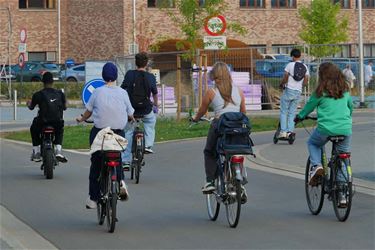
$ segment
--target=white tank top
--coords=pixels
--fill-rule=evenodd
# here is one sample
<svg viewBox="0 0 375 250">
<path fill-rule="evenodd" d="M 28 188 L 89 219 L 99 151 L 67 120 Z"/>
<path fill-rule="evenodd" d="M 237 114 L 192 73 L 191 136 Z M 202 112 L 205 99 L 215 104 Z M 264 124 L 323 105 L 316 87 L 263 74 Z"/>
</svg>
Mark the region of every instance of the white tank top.
<svg viewBox="0 0 375 250">
<path fill-rule="evenodd" d="M 231 95 L 234 102 L 234 104 L 232 103 L 228 103 L 226 107 L 224 109 L 224 104 L 225 102 L 217 88 L 214 88 L 215 95 L 210 105 L 213 108 L 215 117 L 216 118 L 220 117 L 223 114 L 227 112 L 240 112 L 241 98 L 240 93 L 238 87 L 234 86 L 232 86 L 232 93 Z"/>
</svg>

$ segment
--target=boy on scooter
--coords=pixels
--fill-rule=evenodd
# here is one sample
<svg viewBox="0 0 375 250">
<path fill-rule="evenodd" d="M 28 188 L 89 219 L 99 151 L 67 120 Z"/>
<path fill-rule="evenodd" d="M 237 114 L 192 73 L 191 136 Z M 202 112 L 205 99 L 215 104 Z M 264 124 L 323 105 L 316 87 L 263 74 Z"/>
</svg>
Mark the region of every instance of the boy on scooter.
<svg viewBox="0 0 375 250">
<path fill-rule="evenodd" d="M 293 49 L 290 54 L 292 58 L 292 62 L 288 63 L 285 69 L 285 73 L 283 78 L 280 84 L 280 88 L 284 89 L 280 101 L 280 129 L 279 138 L 288 138 L 290 134 L 294 131 L 294 121 L 293 121 L 301 95 L 302 91 L 302 85 L 306 86 L 308 81 L 309 71 L 307 66 L 301 62 L 301 51 L 298 49 Z"/>
</svg>

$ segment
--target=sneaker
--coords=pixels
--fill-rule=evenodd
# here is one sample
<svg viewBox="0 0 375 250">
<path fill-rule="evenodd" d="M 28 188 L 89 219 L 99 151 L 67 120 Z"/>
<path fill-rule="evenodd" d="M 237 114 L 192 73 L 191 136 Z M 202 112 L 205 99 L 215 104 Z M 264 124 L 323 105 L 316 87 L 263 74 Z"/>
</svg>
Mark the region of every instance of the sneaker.
<svg viewBox="0 0 375 250">
<path fill-rule="evenodd" d="M 314 166 L 312 166 L 309 175 L 309 185 L 314 186 L 316 186 L 318 181 L 319 177 L 323 176 L 324 172 L 324 170 L 322 166 L 318 165 Z"/>
<path fill-rule="evenodd" d="M 33 151 L 31 158 L 32 161 L 37 162 L 41 162 L 42 161 L 41 157 L 41 153 L 40 152 L 34 153 Z"/>
<path fill-rule="evenodd" d="M 153 154 L 154 153 L 151 147 L 146 147 L 145 149 L 145 153 L 148 154 Z"/>
<path fill-rule="evenodd" d="M 339 191 L 339 207 L 342 208 L 346 207 L 347 205 L 347 201 L 345 193 L 341 191 L 340 193 Z"/>
<path fill-rule="evenodd" d="M 202 191 L 204 194 L 208 194 L 213 192 L 216 188 L 215 187 L 214 181 L 210 181 L 212 182 L 207 182 L 204 186 L 203 188 L 202 186 Z"/>
<path fill-rule="evenodd" d="M 66 163 L 68 161 L 66 157 L 62 155 L 62 154 L 61 150 L 56 150 L 56 158 L 59 162 Z"/>
<path fill-rule="evenodd" d="M 97 202 L 90 199 L 92 198 L 88 197 L 86 201 L 86 208 L 89 209 L 96 209 L 97 207 Z"/>
<path fill-rule="evenodd" d="M 120 183 L 120 189 L 119 196 L 121 201 L 127 201 L 129 199 L 129 195 L 128 192 L 127 187 L 124 180 L 121 180 Z"/>
<path fill-rule="evenodd" d="M 280 132 L 278 138 L 287 138 L 287 133 L 285 132 Z"/>
<path fill-rule="evenodd" d="M 130 163 L 126 162 L 127 163 L 123 163 L 122 168 L 123 166 L 123 171 L 130 171 L 130 166 L 131 168 Z"/>
<path fill-rule="evenodd" d="M 242 189 L 241 194 L 241 204 L 245 204 L 247 201 L 247 193 L 245 188 L 243 188 L 245 187 L 241 185 L 241 191 Z"/>
</svg>

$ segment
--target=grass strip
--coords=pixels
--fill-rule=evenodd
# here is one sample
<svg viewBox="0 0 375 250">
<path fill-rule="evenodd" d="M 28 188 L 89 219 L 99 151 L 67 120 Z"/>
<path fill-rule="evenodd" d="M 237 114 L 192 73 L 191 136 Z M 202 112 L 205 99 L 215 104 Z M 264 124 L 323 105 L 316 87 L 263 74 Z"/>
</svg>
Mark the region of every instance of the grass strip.
<svg viewBox="0 0 375 250">
<path fill-rule="evenodd" d="M 182 119 L 178 122 L 172 118 L 158 118 L 156 126 L 156 142 L 184 139 L 190 138 L 205 137 L 207 134 L 209 126 L 209 122 L 202 122 L 189 127 L 190 124 L 187 119 Z M 68 149 L 89 149 L 89 134 L 92 126 L 88 125 L 76 125 L 74 126 L 65 126 L 64 131 L 64 135 L 63 148 Z M 252 128 L 251 132 L 272 131 L 276 130 L 278 123 L 278 117 L 265 117 L 258 116 L 250 118 Z M 31 142 L 31 138 L 29 130 L 24 131 L 10 132 L 4 133 L 0 136 L 4 138 L 28 142 Z M 311 121 L 305 121 L 305 125 L 310 126 L 314 123 Z"/>
</svg>

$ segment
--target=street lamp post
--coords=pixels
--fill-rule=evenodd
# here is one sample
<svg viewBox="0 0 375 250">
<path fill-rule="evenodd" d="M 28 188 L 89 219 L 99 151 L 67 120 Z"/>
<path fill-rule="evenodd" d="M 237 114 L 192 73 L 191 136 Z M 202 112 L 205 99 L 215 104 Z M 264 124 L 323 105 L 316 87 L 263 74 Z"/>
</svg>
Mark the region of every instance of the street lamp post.
<svg viewBox="0 0 375 250">
<path fill-rule="evenodd" d="M 359 39 L 359 73 L 360 93 L 360 107 L 365 107 L 364 98 L 364 73 L 363 56 L 364 58 L 363 51 L 363 39 L 362 20 L 362 0 L 359 0 L 357 1 L 358 5 L 358 19 Z"/>
</svg>

